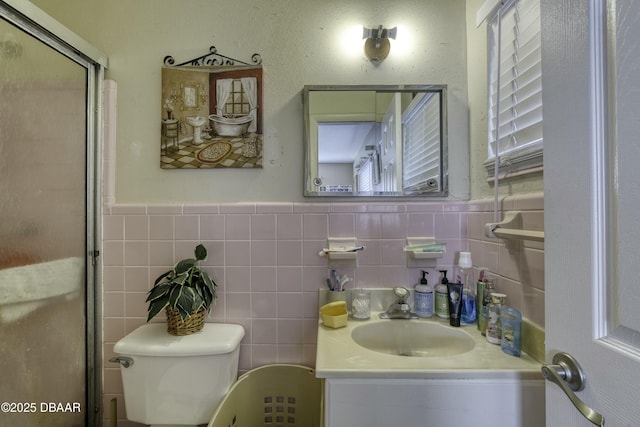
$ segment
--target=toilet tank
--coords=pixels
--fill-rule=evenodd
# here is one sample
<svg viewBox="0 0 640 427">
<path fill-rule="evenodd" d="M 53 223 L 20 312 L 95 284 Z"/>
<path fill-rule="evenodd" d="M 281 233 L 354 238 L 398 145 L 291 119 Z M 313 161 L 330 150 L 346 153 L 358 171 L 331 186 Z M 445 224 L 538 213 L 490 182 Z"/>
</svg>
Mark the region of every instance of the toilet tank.
<svg viewBox="0 0 640 427">
<path fill-rule="evenodd" d="M 113 351 L 121 357 L 127 357 L 133 360 L 133 364 L 128 367 L 121 366 L 121 370 L 127 416 L 129 420 L 149 424 L 178 424 L 195 425 L 208 423 L 214 411 L 237 377 L 240 342 L 244 335 L 244 327 L 234 324 L 206 323 L 200 332 L 184 336 L 173 336 L 168 333 L 165 324 L 155 323 L 141 326 L 117 342 Z"/>
</svg>

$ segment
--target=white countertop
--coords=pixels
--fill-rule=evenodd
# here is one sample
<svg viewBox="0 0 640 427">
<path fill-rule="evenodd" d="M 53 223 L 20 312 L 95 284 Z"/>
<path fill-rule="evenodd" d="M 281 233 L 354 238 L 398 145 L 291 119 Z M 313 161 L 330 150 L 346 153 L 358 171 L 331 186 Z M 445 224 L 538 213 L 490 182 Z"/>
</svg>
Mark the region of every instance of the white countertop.
<svg viewBox="0 0 640 427">
<path fill-rule="evenodd" d="M 378 314 L 372 312 L 370 320 L 362 321 L 349 319 L 347 326 L 337 329 L 327 328 L 319 320 L 318 329 L 316 364 L 315 369 L 317 378 L 372 378 L 395 379 L 509 379 L 544 380 L 540 370 L 542 365 L 523 352 L 520 358 L 503 353 L 499 345 L 489 344 L 477 329 L 475 324 L 469 325 L 462 325 L 459 329 L 469 334 L 475 341 L 475 348 L 465 353 L 444 357 L 411 357 L 386 354 L 366 349 L 355 342 L 351 337 L 351 332 L 355 327 L 372 322 L 436 322 L 450 328 L 448 319 L 440 319 L 435 316 L 429 319 L 395 320 L 379 319 Z"/>
</svg>

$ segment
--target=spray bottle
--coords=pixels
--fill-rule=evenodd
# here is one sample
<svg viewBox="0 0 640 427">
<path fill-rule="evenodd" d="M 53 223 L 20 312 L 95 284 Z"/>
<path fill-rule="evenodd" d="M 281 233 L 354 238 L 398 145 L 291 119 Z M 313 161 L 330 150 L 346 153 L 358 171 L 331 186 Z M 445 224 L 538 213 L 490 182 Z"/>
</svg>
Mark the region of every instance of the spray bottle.
<svg viewBox="0 0 640 427">
<path fill-rule="evenodd" d="M 471 277 L 472 261 L 470 252 L 460 252 L 458 264 L 460 274 L 458 277 L 458 284 L 462 281 L 463 285 L 462 302 L 462 310 L 461 319 L 462 323 L 469 324 L 476 323 L 476 318 L 477 314 L 476 307 L 476 300 L 475 289 L 471 285 L 472 280 Z"/>
</svg>

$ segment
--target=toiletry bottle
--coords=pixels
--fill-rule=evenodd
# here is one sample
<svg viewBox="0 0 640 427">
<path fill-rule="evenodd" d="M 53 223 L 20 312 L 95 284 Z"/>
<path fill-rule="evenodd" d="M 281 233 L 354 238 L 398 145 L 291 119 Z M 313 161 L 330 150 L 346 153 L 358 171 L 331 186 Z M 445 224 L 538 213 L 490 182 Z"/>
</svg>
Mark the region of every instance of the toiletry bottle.
<svg viewBox="0 0 640 427">
<path fill-rule="evenodd" d="M 502 336 L 501 323 L 500 319 L 502 306 L 506 301 L 506 295 L 499 293 L 492 293 L 492 301 L 488 306 L 488 317 L 486 333 L 486 340 L 490 343 L 500 345 Z"/>
<path fill-rule="evenodd" d="M 494 281 L 490 279 L 484 279 L 484 286 L 482 296 L 482 307 L 480 315 L 481 319 L 480 324 L 480 331 L 483 336 L 486 336 L 486 330 L 488 318 L 488 306 L 491 302 L 491 296 L 495 290 L 494 285 Z"/>
<path fill-rule="evenodd" d="M 522 317 L 520 312 L 512 307 L 504 306 L 501 311 L 501 324 L 502 330 L 501 347 L 502 351 L 513 356 L 520 357 L 521 353 L 520 343 L 521 327 Z"/>
<path fill-rule="evenodd" d="M 442 318 L 449 319 L 448 296 L 447 284 L 449 283 L 447 276 L 447 270 L 440 270 L 440 273 L 442 273 L 442 277 L 441 282 L 435 289 L 435 312 L 438 318 Z"/>
<path fill-rule="evenodd" d="M 463 287 L 462 283 L 459 282 L 455 283 L 451 283 L 447 284 L 448 292 L 448 298 L 450 325 L 456 327 L 460 327 L 462 308 L 462 301 Z"/>
<path fill-rule="evenodd" d="M 432 317 L 434 308 L 434 290 L 428 283 L 426 276 L 429 273 L 426 271 L 422 271 L 422 277 L 419 283 L 415 286 L 414 290 L 415 312 L 419 317 L 428 318 Z"/>
<path fill-rule="evenodd" d="M 475 290 L 471 285 L 472 280 L 471 275 L 472 267 L 471 252 L 460 252 L 458 264 L 460 274 L 459 279 L 463 284 L 461 322 L 467 324 L 471 324 L 476 322 L 476 299 Z"/>
<path fill-rule="evenodd" d="M 481 329 L 482 310 L 483 304 L 484 286 L 485 288 L 484 275 L 484 270 L 481 270 L 479 274 L 478 280 L 476 284 L 476 322 L 478 331 L 482 330 Z"/>
</svg>

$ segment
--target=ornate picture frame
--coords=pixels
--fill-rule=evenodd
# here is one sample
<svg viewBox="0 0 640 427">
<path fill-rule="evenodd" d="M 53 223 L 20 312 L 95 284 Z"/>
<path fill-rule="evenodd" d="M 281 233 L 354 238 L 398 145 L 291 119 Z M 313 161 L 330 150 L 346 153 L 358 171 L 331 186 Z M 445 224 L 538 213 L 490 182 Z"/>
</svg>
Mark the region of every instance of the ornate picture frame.
<svg viewBox="0 0 640 427">
<path fill-rule="evenodd" d="M 257 53 L 252 56 L 253 65 L 217 53 L 215 47 L 210 47 L 210 53 L 175 66 L 172 56 L 165 57 L 162 73 L 161 137 L 160 146 L 160 168 L 167 169 L 247 168 L 263 168 L 263 100 L 262 89 L 263 85 L 261 59 Z"/>
</svg>

